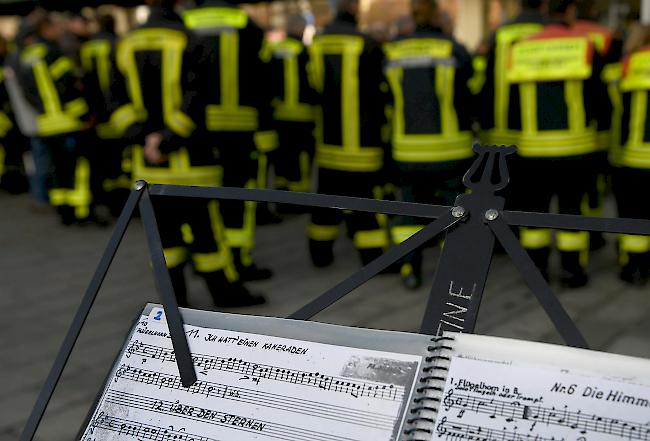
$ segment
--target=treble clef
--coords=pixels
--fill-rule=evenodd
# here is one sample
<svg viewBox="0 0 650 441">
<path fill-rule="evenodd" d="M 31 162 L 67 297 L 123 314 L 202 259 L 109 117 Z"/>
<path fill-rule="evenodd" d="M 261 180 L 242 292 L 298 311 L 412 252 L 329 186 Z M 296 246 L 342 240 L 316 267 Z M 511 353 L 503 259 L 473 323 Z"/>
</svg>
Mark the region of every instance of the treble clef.
<svg viewBox="0 0 650 441">
<path fill-rule="evenodd" d="M 447 433 L 447 429 L 446 429 L 445 425 L 447 421 L 447 417 L 443 417 L 438 425 L 437 424 L 436 430 L 438 434 L 439 437 L 441 437 Z"/>
<path fill-rule="evenodd" d="M 127 350 L 125 356 L 128 360 L 131 356 L 132 355 L 140 350 L 140 343 L 138 340 L 134 340 L 127 348 Z"/>
<path fill-rule="evenodd" d="M 453 407 L 454 407 L 454 401 L 452 397 L 454 391 L 453 390 L 449 390 L 443 400 L 443 404 L 445 408 L 446 412 L 447 411 Z"/>
</svg>

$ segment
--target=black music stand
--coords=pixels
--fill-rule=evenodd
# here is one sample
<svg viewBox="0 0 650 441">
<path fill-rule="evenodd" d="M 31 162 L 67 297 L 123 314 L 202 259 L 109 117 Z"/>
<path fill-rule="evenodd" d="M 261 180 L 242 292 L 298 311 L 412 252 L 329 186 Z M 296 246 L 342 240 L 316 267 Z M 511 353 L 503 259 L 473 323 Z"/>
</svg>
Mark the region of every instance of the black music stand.
<svg viewBox="0 0 650 441">
<path fill-rule="evenodd" d="M 165 311 L 182 384 L 187 388 L 197 380 L 163 252 L 151 198 L 178 197 L 282 203 L 313 207 L 332 208 L 436 219 L 402 243 L 391 248 L 385 253 L 288 317 L 293 319 L 307 320 L 331 305 L 374 276 L 441 233 L 446 232 L 445 246 L 441 254 L 420 332 L 438 335 L 441 331 L 473 332 L 476 322 L 493 253 L 495 238 L 499 241 L 567 344 L 587 348 L 586 341 L 509 227 L 518 226 L 645 235 L 650 235 L 650 220 L 603 218 L 509 211 L 503 211 L 505 200 L 495 194 L 506 187 L 510 181 L 505 157 L 515 151 L 515 146 L 483 146 L 476 144 L 473 149 L 478 155 L 463 181 L 472 192 L 457 197 L 454 207 L 282 191 L 218 187 L 188 187 L 169 185 L 150 185 L 143 181 L 137 182 L 125 205 L 94 275 L 88 287 L 19 440 L 31 441 L 36 431 L 135 210 L 138 205 L 148 244 L 156 283 Z"/>
</svg>

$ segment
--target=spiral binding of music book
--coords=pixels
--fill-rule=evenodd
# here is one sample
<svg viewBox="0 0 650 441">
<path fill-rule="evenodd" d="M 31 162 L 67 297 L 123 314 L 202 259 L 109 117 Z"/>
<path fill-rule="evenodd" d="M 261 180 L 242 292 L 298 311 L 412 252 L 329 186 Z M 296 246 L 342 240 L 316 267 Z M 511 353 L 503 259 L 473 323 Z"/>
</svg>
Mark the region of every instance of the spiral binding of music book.
<svg viewBox="0 0 650 441">
<path fill-rule="evenodd" d="M 451 360 L 452 344 L 454 337 L 446 335 L 431 338 L 432 345 L 426 347 L 430 355 L 425 358 L 421 372 L 413 397 L 411 406 L 407 415 L 403 433 L 405 436 L 403 441 L 430 441 L 434 432 L 436 418 L 443 394 Z"/>
</svg>

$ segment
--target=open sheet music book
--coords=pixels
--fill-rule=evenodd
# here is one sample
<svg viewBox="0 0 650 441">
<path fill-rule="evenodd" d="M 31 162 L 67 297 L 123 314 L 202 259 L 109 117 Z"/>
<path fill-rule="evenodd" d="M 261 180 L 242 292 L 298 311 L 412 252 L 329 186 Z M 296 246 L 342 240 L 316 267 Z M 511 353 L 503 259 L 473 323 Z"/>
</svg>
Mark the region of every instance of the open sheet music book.
<svg viewBox="0 0 650 441">
<path fill-rule="evenodd" d="M 551 345 L 464 334 L 446 334 L 441 337 L 354 328 L 308 322 L 181 309 L 198 379 L 189 389 L 181 385 L 162 307 L 149 304 L 135 324 L 79 437 L 84 441 L 123 440 L 233 441 L 240 440 L 334 441 L 479 440 L 517 441 L 576 440 L 650 440 L 650 361 Z"/>
</svg>

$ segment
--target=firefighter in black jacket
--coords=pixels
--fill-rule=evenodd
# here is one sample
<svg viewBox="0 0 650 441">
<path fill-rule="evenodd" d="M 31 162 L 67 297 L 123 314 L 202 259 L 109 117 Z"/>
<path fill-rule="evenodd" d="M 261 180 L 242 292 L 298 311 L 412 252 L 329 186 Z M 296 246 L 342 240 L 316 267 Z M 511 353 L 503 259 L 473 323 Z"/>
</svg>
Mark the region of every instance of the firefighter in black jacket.
<svg viewBox="0 0 650 441">
<path fill-rule="evenodd" d="M 266 183 L 266 173 L 265 154 L 277 147 L 277 134 L 272 129 L 272 114 L 268 67 L 260 57 L 264 40 L 264 33 L 248 16 L 245 11 L 234 5 L 221 0 L 203 0 L 198 7 L 185 11 L 184 18 L 185 24 L 197 34 L 201 43 L 209 53 L 195 74 L 202 78 L 204 100 L 205 106 L 201 111 L 200 117 L 205 123 L 204 143 L 207 149 L 217 147 L 223 169 L 223 186 L 253 188 L 264 187 Z M 256 202 L 223 201 L 221 205 L 228 242 L 232 250 L 238 271 L 244 280 L 259 280 L 271 278 L 271 270 L 259 268 L 252 262 L 251 253 L 253 247 L 256 222 Z"/>
<path fill-rule="evenodd" d="M 485 110 L 480 113 L 480 122 L 483 133 L 481 137 L 485 143 L 500 145 L 511 145 L 517 142 L 518 134 L 521 129 L 518 88 L 507 81 L 506 76 L 510 53 L 512 45 L 518 41 L 540 31 L 546 19 L 543 12 L 545 0 L 522 0 L 522 12 L 513 20 L 499 27 L 491 38 L 489 44 L 487 58 L 486 77 L 484 85 L 480 94 L 480 102 L 484 104 Z"/>
<path fill-rule="evenodd" d="M 439 13 L 435 0 L 413 0 L 412 11 L 417 28 L 414 34 L 386 44 L 385 49 L 387 61 L 386 72 L 393 98 L 392 145 L 392 158 L 398 170 L 398 183 L 405 201 L 446 205 L 452 205 L 457 195 L 464 191 L 462 176 L 469 166 L 468 159 L 472 157 L 471 113 L 473 99 L 468 83 L 473 74 L 472 59 L 466 49 L 452 38 L 444 34 L 438 25 Z M 401 273 L 405 285 L 412 290 L 421 284 L 421 253 L 413 253 L 402 266 Z M 399 244 L 423 227 L 412 217 L 399 220 L 391 229 L 392 241 Z"/>
<path fill-rule="evenodd" d="M 25 48 L 20 55 L 20 68 L 18 74 L 26 97 L 37 111 L 36 119 L 38 136 L 48 150 L 52 160 L 52 183 L 49 193 L 50 204 L 56 208 L 63 223 L 67 225 L 93 219 L 90 179 L 91 168 L 88 157 L 90 147 L 85 139 L 85 133 L 90 126 L 88 106 L 82 94 L 80 79 L 76 74 L 74 62 L 70 58 L 63 55 L 56 42 L 60 36 L 60 27 L 46 15 L 40 18 L 36 26 L 39 40 Z"/>
<path fill-rule="evenodd" d="M 384 108 L 387 100 L 381 86 L 384 80 L 382 71 L 383 55 L 381 48 L 375 41 L 357 30 L 358 0 L 340 0 L 338 13 L 334 21 L 326 27 L 323 33 L 315 38 L 309 49 L 310 57 L 309 71 L 312 84 L 317 93 L 316 140 L 316 162 L 318 166 L 318 193 L 335 194 L 370 198 L 381 195 L 377 192 L 385 180 L 381 178 L 385 148 L 380 131 L 385 123 Z M 316 266 L 327 266 L 333 262 L 333 244 L 339 233 L 339 225 L 345 216 L 349 232 L 364 264 L 379 256 L 388 243 L 387 225 L 381 225 L 383 219 L 372 214 L 358 212 L 348 213 L 332 210 L 315 210 L 308 231 L 311 259 Z"/>
<path fill-rule="evenodd" d="M 306 21 L 299 13 L 288 16 L 287 25 L 287 37 L 283 41 L 267 43 L 264 54 L 270 65 L 272 76 L 274 123 L 278 134 L 279 146 L 272 156 L 275 174 L 275 188 L 296 191 L 307 192 L 311 189 L 310 177 L 314 146 L 314 120 L 313 113 L 314 93 L 308 81 L 307 72 L 308 53 L 302 41 Z"/>
<path fill-rule="evenodd" d="M 93 146 L 96 166 L 94 170 L 95 196 L 101 198 L 101 202 L 107 205 L 113 215 L 118 216 L 130 190 L 131 180 L 122 170 L 123 154 L 126 146 L 110 121 L 111 114 L 126 98 L 124 79 L 117 68 L 115 58 L 116 38 L 113 18 L 108 15 L 99 18 L 100 31 L 81 44 L 80 58 L 84 72 L 84 93 L 95 120 L 95 133 L 98 143 Z"/>
<path fill-rule="evenodd" d="M 205 78 L 195 74 L 202 66 L 203 50 L 191 32 L 185 28 L 182 20 L 174 11 L 175 0 L 152 0 L 153 5 L 147 23 L 131 32 L 118 43 L 117 63 L 126 80 L 129 100 L 112 114 L 112 125 L 135 143 L 144 145 L 144 149 L 137 147 L 133 149 L 133 177 L 155 183 L 186 185 L 214 186 L 218 179 L 218 169 L 213 151 L 200 141 L 203 134 L 202 116 Z M 264 298 L 251 295 L 240 283 L 231 252 L 224 239 L 224 232 L 217 201 L 201 202 L 180 199 L 173 204 L 167 203 L 156 207 L 165 256 L 179 304 L 187 305 L 183 267 L 188 259 L 187 250 L 189 244 L 194 269 L 203 276 L 217 306 L 245 306 L 264 302 Z"/>
<path fill-rule="evenodd" d="M 604 105 L 608 100 L 606 87 L 601 81 L 602 63 L 590 40 L 582 34 L 573 31 L 569 28 L 575 19 L 576 9 L 575 0 L 551 0 L 548 5 L 553 23 L 545 26 L 544 30 L 514 45 L 512 49 L 511 64 L 507 74 L 508 81 L 518 86 L 520 100 L 522 129 L 518 141 L 518 157 L 513 166 L 515 183 L 527 193 L 518 200 L 518 208 L 529 211 L 548 212 L 552 198 L 557 195 L 560 214 L 581 214 L 581 206 L 591 183 L 591 156 L 596 146 L 596 128 L 598 121 L 610 117 Z M 560 281 L 570 287 L 584 286 L 588 280 L 586 272 L 589 248 L 589 233 L 580 231 L 558 231 L 556 235 L 557 247 L 561 254 L 562 270 Z M 521 228 L 521 241 L 541 269 L 546 273 L 551 243 L 551 230 L 532 228 Z"/>
</svg>

